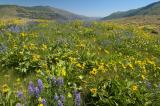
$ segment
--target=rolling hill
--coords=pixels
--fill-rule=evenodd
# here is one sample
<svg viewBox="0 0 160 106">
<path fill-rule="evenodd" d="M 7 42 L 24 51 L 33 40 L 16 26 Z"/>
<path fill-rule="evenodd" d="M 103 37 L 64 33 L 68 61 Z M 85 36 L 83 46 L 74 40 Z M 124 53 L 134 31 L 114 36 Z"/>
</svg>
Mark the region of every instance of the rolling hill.
<svg viewBox="0 0 160 106">
<path fill-rule="evenodd" d="M 0 17 L 18 17 L 22 18 L 37 19 L 41 19 L 58 20 L 62 21 L 69 20 L 73 20 L 77 19 L 84 20 L 91 20 L 96 18 L 87 17 L 80 15 L 75 14 L 67 11 L 55 8 L 48 6 L 36 6 L 28 7 L 13 5 L 0 5 Z"/>
<path fill-rule="evenodd" d="M 160 1 L 156 2 L 141 8 L 129 10 L 130 11 L 120 12 L 116 12 L 108 16 L 103 18 L 102 20 L 107 20 L 116 19 L 129 17 L 138 16 L 160 16 Z"/>
</svg>

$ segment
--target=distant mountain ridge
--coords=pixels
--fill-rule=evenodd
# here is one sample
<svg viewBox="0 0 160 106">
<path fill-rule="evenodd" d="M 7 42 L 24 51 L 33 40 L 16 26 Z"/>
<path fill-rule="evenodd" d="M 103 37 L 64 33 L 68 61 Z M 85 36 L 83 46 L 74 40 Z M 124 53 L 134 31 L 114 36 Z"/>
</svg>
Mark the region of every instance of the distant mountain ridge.
<svg viewBox="0 0 160 106">
<path fill-rule="evenodd" d="M 29 7 L 13 5 L 0 5 L 0 17 L 17 17 L 24 18 L 37 19 L 41 19 L 58 20 L 73 20 L 77 19 L 84 20 L 90 20 L 95 18 L 93 18 L 84 16 L 75 14 L 67 11 L 52 7 L 48 6 L 35 6 Z"/>
<path fill-rule="evenodd" d="M 120 12 L 116 12 L 110 15 L 103 18 L 102 20 L 107 20 L 114 19 L 123 18 L 135 16 L 142 16 L 149 15 L 147 16 L 157 15 L 155 16 L 159 15 L 160 17 L 160 1 L 156 2 L 141 8 L 129 10 L 130 11 Z"/>
</svg>

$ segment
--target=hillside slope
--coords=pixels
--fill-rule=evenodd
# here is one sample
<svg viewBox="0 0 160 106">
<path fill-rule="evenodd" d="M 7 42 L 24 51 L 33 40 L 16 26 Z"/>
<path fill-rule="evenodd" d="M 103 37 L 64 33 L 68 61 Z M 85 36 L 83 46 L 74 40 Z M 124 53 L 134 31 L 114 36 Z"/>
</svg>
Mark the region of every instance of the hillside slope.
<svg viewBox="0 0 160 106">
<path fill-rule="evenodd" d="M 59 20 L 71 20 L 78 19 L 87 20 L 91 19 L 91 18 L 79 15 L 63 10 L 47 6 L 38 6 L 28 7 L 13 5 L 0 5 L 0 17 L 18 17 L 22 18 L 39 19 L 47 19 L 52 20 L 50 19 Z"/>
<path fill-rule="evenodd" d="M 106 20 L 115 19 L 128 17 L 137 16 L 154 16 L 152 15 L 156 16 L 154 15 L 159 16 L 160 14 L 160 1 L 156 2 L 141 8 L 129 10 L 130 11 L 121 12 L 117 12 L 112 14 L 108 16 L 103 18 L 102 20 Z"/>
</svg>

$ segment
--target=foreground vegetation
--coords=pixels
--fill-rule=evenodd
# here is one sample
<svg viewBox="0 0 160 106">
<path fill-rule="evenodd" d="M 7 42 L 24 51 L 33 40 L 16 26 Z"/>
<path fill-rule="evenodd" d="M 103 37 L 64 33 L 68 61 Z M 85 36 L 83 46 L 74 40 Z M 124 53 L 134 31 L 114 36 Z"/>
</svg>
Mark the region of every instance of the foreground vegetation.
<svg viewBox="0 0 160 106">
<path fill-rule="evenodd" d="M 13 19 L 4 19 L 0 21 L 0 86 L 1 84 L 0 92 L 0 105 L 5 106 L 73 106 L 71 105 L 80 106 L 146 106 L 150 105 L 157 106 L 160 104 L 160 47 L 160 36 L 156 33 L 151 33 L 155 29 L 150 26 L 140 26 L 124 25 L 107 22 L 97 22 L 85 23 L 81 21 L 77 21 L 65 23 L 57 23 L 53 21 L 39 20 Z"/>
</svg>

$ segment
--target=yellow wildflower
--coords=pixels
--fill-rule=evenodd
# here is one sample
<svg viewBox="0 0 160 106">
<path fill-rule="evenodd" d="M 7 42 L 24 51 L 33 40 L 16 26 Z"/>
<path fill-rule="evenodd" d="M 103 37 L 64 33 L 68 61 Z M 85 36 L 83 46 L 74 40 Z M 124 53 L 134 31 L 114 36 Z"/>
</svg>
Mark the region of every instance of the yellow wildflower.
<svg viewBox="0 0 160 106">
<path fill-rule="evenodd" d="M 85 65 L 86 64 L 82 64 L 78 63 L 75 65 L 79 68 L 84 69 Z"/>
<path fill-rule="evenodd" d="M 39 104 L 37 105 L 39 106 L 45 106 L 41 103 Z"/>
<path fill-rule="evenodd" d="M 5 94 L 9 92 L 9 88 L 7 84 L 4 84 L 2 87 L 2 92 Z"/>
<path fill-rule="evenodd" d="M 62 76 L 66 76 L 66 72 L 64 68 L 62 68 L 61 73 Z"/>
<path fill-rule="evenodd" d="M 15 81 L 20 82 L 20 78 L 16 78 L 18 79 Z"/>
<path fill-rule="evenodd" d="M 34 54 L 32 56 L 32 60 L 34 61 L 38 61 L 40 59 L 40 55 Z"/>
<path fill-rule="evenodd" d="M 47 69 L 48 67 L 48 66 L 45 62 L 43 65 L 42 63 L 42 67 Z"/>
<path fill-rule="evenodd" d="M 144 65 L 141 67 L 144 74 L 148 73 L 147 72 L 147 71 Z"/>
<path fill-rule="evenodd" d="M 132 69 L 133 70 L 134 69 L 132 64 L 130 64 L 132 63 L 128 64 L 128 67 Z"/>
<path fill-rule="evenodd" d="M 155 62 L 148 59 L 147 58 L 147 62 L 150 64 L 155 65 Z"/>
<path fill-rule="evenodd" d="M 25 37 L 27 35 L 23 32 L 21 33 L 20 34 L 21 37 Z"/>
<path fill-rule="evenodd" d="M 43 43 L 41 48 L 43 51 L 47 49 L 47 45 L 44 44 Z"/>
<path fill-rule="evenodd" d="M 82 67 L 80 63 L 77 63 L 76 66 L 80 68 Z"/>
<path fill-rule="evenodd" d="M 90 75 L 91 75 L 95 76 L 97 73 L 96 67 L 95 69 L 94 67 L 92 71 L 90 71 Z"/>
<path fill-rule="evenodd" d="M 92 94 L 96 94 L 97 93 L 97 89 L 95 88 L 94 88 L 90 89 L 90 90 Z"/>
<path fill-rule="evenodd" d="M 40 96 L 38 99 L 38 102 L 41 102 L 42 100 L 42 98 Z"/>
<path fill-rule="evenodd" d="M 123 63 L 122 66 L 122 68 L 126 69 L 126 67 Z"/>
<path fill-rule="evenodd" d="M 39 68 L 37 71 L 36 69 L 36 73 L 39 74 L 42 72 Z"/>
<path fill-rule="evenodd" d="M 138 89 L 137 85 L 133 85 L 131 88 L 133 92 L 136 92 Z"/>
<path fill-rule="evenodd" d="M 67 95 L 70 99 L 72 96 L 72 95 L 69 91 Z"/>
<path fill-rule="evenodd" d="M 23 48 L 26 49 L 27 49 L 27 45 L 23 45 Z"/>
<path fill-rule="evenodd" d="M 31 43 L 29 46 L 29 49 L 37 49 L 35 45 L 36 44 Z"/>
<path fill-rule="evenodd" d="M 69 57 L 69 59 L 71 63 L 72 64 L 78 63 L 77 62 L 76 58 Z"/>
<path fill-rule="evenodd" d="M 81 79 L 82 81 L 83 77 L 81 74 L 79 77 L 78 75 L 79 79 Z"/>
<path fill-rule="evenodd" d="M 141 75 L 141 77 L 144 81 L 145 80 L 145 76 L 143 75 Z"/>
</svg>

